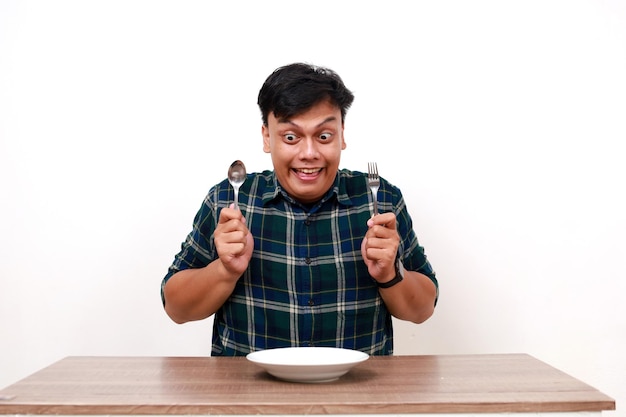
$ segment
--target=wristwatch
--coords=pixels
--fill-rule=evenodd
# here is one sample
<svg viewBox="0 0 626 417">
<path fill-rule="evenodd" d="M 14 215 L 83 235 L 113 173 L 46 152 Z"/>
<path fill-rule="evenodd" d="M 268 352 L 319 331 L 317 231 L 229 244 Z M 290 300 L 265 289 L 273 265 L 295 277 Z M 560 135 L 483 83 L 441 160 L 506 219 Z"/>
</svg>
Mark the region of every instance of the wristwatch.
<svg viewBox="0 0 626 417">
<path fill-rule="evenodd" d="M 400 282 L 404 279 L 404 276 L 405 270 L 402 263 L 400 259 L 398 258 L 395 265 L 395 270 L 396 274 L 394 278 L 392 280 L 383 283 L 377 282 L 378 287 L 381 288 L 389 288 L 395 285 Z"/>
</svg>

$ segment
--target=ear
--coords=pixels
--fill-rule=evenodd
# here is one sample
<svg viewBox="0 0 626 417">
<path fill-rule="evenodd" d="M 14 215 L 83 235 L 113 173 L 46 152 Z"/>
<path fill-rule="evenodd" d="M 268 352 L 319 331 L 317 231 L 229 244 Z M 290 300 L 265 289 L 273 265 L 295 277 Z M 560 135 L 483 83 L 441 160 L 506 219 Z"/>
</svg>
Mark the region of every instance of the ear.
<svg viewBox="0 0 626 417">
<path fill-rule="evenodd" d="M 347 145 L 345 141 L 344 130 L 343 126 L 342 124 L 341 132 L 342 140 L 341 138 L 342 144 L 341 150 L 345 150 Z"/>
<path fill-rule="evenodd" d="M 263 151 L 266 153 L 270 153 L 270 133 L 268 127 L 264 124 L 262 127 L 263 147 Z"/>
</svg>

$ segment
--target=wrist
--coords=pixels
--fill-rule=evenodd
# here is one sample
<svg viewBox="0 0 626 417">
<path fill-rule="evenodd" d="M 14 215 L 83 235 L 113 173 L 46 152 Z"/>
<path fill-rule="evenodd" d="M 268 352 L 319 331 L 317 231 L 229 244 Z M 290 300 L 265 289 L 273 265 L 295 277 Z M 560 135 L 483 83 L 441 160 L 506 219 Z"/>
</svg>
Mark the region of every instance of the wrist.
<svg viewBox="0 0 626 417">
<path fill-rule="evenodd" d="M 396 285 L 404 279 L 405 271 L 402 262 L 398 257 L 395 264 L 395 275 L 389 280 L 382 282 L 377 281 L 378 288 L 389 288 Z"/>
<path fill-rule="evenodd" d="M 218 267 L 216 271 L 221 280 L 228 281 L 228 282 L 237 281 L 241 277 L 242 273 L 238 273 L 237 271 L 234 271 L 227 267 L 220 257 L 216 261 L 218 262 L 216 266 Z"/>
</svg>

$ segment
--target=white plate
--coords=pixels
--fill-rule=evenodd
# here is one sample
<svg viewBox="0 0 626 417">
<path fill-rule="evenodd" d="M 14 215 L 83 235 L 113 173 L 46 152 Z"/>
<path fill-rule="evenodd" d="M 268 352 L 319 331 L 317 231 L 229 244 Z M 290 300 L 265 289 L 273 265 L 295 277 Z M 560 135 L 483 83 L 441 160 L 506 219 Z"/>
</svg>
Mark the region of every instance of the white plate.
<svg viewBox="0 0 626 417">
<path fill-rule="evenodd" d="M 357 364 L 368 359 L 369 355 L 361 351 L 328 347 L 292 347 L 288 348 L 279 348 L 253 352 L 247 355 L 247 359 L 261 367 L 277 378 L 293 382 L 326 382 L 335 380 L 346 373 Z"/>
</svg>

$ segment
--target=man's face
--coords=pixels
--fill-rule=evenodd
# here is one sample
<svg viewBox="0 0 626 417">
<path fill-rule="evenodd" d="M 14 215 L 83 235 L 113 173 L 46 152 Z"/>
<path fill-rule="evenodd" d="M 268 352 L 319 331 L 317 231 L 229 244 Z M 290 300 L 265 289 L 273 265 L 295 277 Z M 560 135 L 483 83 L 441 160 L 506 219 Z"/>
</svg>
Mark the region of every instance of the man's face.
<svg viewBox="0 0 626 417">
<path fill-rule="evenodd" d="M 322 101 L 303 113 L 288 119 L 277 119 L 272 112 L 268 117 L 268 123 L 262 127 L 264 152 L 270 153 L 277 179 L 290 196 L 302 203 L 310 203 L 315 202 L 322 198 L 333 184 L 340 162 L 341 151 L 346 147 L 343 135 L 343 126 L 340 109 L 327 101 Z"/>
</svg>

